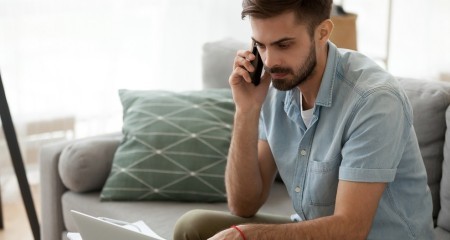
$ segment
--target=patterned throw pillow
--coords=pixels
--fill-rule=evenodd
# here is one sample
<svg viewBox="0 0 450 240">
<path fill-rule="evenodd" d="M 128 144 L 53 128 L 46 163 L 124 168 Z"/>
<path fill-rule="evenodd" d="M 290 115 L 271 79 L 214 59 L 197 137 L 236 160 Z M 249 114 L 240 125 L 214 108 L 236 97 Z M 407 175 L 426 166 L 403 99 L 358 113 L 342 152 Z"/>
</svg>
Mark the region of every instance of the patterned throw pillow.
<svg viewBox="0 0 450 240">
<path fill-rule="evenodd" d="M 226 195 L 224 183 L 224 172 L 231 135 L 235 107 L 229 89 L 213 89 L 215 90 L 184 92 L 179 93 L 164 91 L 142 91 L 120 90 L 119 93 L 123 107 L 124 115 L 123 131 L 124 137 L 114 156 L 112 170 L 102 190 L 101 200 L 160 200 L 214 202 L 226 201 Z"/>
</svg>

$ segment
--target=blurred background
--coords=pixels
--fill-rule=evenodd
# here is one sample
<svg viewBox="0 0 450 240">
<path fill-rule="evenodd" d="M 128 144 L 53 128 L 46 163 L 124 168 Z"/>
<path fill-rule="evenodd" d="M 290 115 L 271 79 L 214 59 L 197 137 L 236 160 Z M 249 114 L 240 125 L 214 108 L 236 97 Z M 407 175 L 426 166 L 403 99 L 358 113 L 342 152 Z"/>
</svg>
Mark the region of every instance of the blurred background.
<svg viewBox="0 0 450 240">
<path fill-rule="evenodd" d="M 39 169 L 37 158 L 40 146 L 49 142 L 121 131 L 122 112 L 117 92 L 120 88 L 135 89 L 163 89 L 176 91 L 202 89 L 201 73 L 202 45 L 207 42 L 229 38 L 250 42 L 251 31 L 248 21 L 240 18 L 241 0 L 11 0 L 0 0 L 0 70 L 25 161 L 28 169 Z M 450 0 L 344 0 L 335 2 L 347 11 L 357 15 L 356 24 L 357 49 L 375 60 L 394 75 L 404 77 L 422 78 L 450 81 Z M 0 130 L 0 176 L 2 180 L 2 191 L 8 188 L 5 177 L 12 173 L 9 156 L 3 134 Z M 30 174 L 32 183 L 38 181 L 37 174 Z"/>
</svg>

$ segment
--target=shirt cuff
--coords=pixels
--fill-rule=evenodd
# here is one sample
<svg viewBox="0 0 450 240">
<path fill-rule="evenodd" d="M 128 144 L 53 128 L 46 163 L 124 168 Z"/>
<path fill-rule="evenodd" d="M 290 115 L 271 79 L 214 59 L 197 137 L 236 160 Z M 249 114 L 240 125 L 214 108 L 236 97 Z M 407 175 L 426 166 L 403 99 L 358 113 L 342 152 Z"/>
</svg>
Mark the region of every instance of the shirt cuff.
<svg viewBox="0 0 450 240">
<path fill-rule="evenodd" d="M 392 182 L 395 178 L 396 173 L 397 169 L 368 169 L 356 168 L 340 167 L 339 172 L 339 179 L 342 180 L 361 182 Z"/>
</svg>

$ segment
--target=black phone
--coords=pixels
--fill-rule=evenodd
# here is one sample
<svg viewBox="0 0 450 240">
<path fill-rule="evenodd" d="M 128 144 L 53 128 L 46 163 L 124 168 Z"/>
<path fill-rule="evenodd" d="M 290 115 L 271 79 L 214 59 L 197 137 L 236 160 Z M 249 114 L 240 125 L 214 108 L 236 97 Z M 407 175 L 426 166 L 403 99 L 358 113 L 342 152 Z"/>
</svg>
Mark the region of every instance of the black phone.
<svg viewBox="0 0 450 240">
<path fill-rule="evenodd" d="M 263 68 L 263 62 L 259 54 L 258 50 L 256 46 L 253 46 L 252 52 L 255 56 L 256 58 L 251 62 L 255 69 L 255 71 L 251 72 L 250 73 L 251 78 L 254 85 L 257 86 L 260 84 L 261 76 Z"/>
</svg>

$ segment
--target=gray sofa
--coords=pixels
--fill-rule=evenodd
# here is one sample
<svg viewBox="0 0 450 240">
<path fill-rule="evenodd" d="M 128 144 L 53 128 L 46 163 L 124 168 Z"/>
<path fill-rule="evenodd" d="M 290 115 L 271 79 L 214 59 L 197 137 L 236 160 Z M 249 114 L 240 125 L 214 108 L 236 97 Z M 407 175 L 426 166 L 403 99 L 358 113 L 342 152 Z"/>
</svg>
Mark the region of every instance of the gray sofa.
<svg viewBox="0 0 450 240">
<path fill-rule="evenodd" d="M 171 239 L 174 224 L 177 219 L 188 210 L 200 208 L 204 209 L 227 210 L 226 203 L 217 203 L 211 204 L 201 203 L 163 202 L 103 202 L 99 200 L 100 191 L 110 171 L 113 155 L 121 140 L 122 135 L 119 133 L 51 144 L 44 147 L 41 152 L 41 195 L 42 199 L 41 240 L 55 240 L 66 239 L 66 231 L 78 231 L 69 211 L 73 209 L 96 216 L 101 216 L 130 221 L 142 220 L 159 234 L 167 239 Z M 399 79 L 413 105 L 414 115 L 414 124 L 428 175 L 428 183 L 432 193 L 436 236 L 438 240 L 450 239 L 450 127 L 450 90 L 450 84 L 442 82 L 410 79 Z M 248 47 L 248 45 L 230 40 L 204 44 L 203 79 L 205 88 L 228 87 L 227 82 L 228 76 L 231 70 L 231 64 L 236 50 Z M 278 214 L 289 215 L 293 213 L 289 197 L 282 183 L 276 182 L 273 187 L 269 200 L 263 207 L 261 211 Z"/>
</svg>

